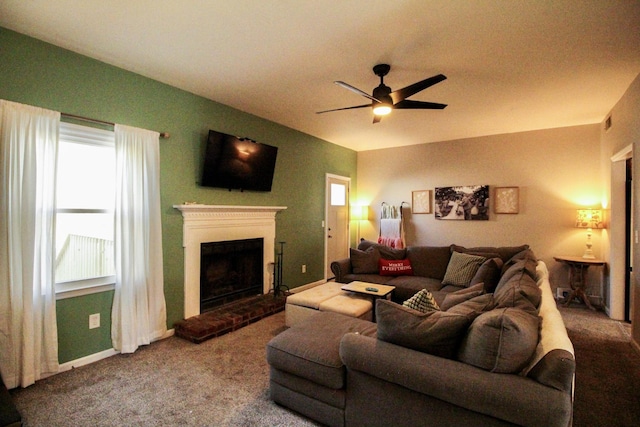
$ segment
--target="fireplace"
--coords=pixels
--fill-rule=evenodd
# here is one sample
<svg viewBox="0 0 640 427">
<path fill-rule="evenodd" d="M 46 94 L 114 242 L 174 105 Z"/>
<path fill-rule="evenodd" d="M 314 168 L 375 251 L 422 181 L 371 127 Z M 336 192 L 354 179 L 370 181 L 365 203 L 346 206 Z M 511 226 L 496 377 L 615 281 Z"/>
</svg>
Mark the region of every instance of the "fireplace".
<svg viewBox="0 0 640 427">
<path fill-rule="evenodd" d="M 262 239 L 263 244 L 262 259 L 260 266 L 262 273 L 261 286 L 256 284 L 256 294 L 269 292 L 273 282 L 273 268 L 275 257 L 276 214 L 287 208 L 274 206 L 233 206 L 215 205 L 186 204 L 173 206 L 182 212 L 183 222 L 184 273 L 184 317 L 188 318 L 200 314 L 201 310 L 201 254 L 202 244 L 206 243 L 236 241 L 251 239 Z"/>
<path fill-rule="evenodd" d="M 229 241 L 201 243 L 200 303 L 200 312 L 202 313 L 224 304 L 247 297 L 263 293 L 263 238 Z"/>
</svg>

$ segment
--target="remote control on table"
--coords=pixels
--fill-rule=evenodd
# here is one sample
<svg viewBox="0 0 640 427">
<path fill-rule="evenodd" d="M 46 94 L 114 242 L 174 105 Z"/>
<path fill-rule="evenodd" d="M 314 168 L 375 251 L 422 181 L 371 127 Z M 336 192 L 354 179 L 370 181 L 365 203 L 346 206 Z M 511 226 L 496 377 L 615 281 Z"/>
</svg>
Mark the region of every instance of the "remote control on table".
<svg viewBox="0 0 640 427">
<path fill-rule="evenodd" d="M 378 288 L 370 287 L 366 287 L 365 290 L 371 292 L 378 292 Z"/>
</svg>

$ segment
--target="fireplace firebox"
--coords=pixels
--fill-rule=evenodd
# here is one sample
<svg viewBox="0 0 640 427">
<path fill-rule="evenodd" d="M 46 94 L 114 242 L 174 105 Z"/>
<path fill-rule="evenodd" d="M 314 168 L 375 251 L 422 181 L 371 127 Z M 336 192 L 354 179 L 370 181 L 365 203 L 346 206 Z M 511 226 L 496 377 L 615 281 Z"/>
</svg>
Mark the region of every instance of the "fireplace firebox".
<svg viewBox="0 0 640 427">
<path fill-rule="evenodd" d="M 263 276 L 264 272 L 263 259 L 264 243 L 262 238 L 209 242 L 201 243 L 200 306 L 200 312 L 202 313 L 224 304 L 243 298 L 263 293 Z"/>
</svg>

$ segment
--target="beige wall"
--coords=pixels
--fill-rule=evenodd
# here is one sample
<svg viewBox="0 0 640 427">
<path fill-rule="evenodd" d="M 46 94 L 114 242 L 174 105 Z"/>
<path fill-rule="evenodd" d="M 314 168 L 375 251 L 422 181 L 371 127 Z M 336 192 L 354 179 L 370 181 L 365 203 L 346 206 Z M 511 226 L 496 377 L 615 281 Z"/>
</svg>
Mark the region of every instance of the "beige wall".
<svg viewBox="0 0 640 427">
<path fill-rule="evenodd" d="M 407 244 L 444 245 L 455 243 L 466 246 L 487 245 L 510 245 L 529 244 L 539 258 L 546 262 L 551 272 L 552 287 L 566 286 L 568 270 L 553 260 L 554 255 L 580 255 L 584 252 L 586 235 L 584 230 L 573 228 L 575 209 L 581 206 L 598 207 L 607 204 L 606 196 L 608 192 L 602 179 L 604 173 L 600 141 L 600 126 L 596 124 L 581 126 L 492 136 L 389 149 L 358 152 L 358 203 L 370 205 L 370 222 L 361 224 L 361 237 L 377 240 L 380 203 L 384 202 L 397 205 L 403 201 L 411 202 L 411 190 L 432 190 L 436 187 L 463 185 L 489 185 L 492 197 L 496 186 L 517 186 L 520 190 L 520 212 L 516 215 L 490 213 L 490 221 L 448 221 L 436 220 L 433 214 L 412 214 L 406 209 Z M 607 230 L 593 230 L 594 251 L 597 257 L 605 257 L 603 247 L 607 248 Z M 599 295 L 598 268 L 589 274 L 589 294 Z"/>
</svg>

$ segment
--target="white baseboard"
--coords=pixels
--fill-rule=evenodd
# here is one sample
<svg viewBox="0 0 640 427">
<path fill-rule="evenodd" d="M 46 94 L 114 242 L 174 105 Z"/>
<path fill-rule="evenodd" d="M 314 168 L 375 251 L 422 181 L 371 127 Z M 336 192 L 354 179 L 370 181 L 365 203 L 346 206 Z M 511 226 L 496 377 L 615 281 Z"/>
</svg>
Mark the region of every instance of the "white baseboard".
<svg viewBox="0 0 640 427">
<path fill-rule="evenodd" d="M 67 371 L 96 362 L 103 359 L 113 356 L 120 353 L 120 352 L 112 348 L 107 350 L 106 350 L 77 359 L 64 363 L 59 365 L 58 373 L 66 372 Z"/>
<path fill-rule="evenodd" d="M 328 281 L 324 280 L 318 280 L 320 281 L 313 282 L 300 286 L 294 288 L 290 290 L 290 292 L 295 293 L 301 292 L 308 289 L 312 288 L 325 283 Z"/>
<path fill-rule="evenodd" d="M 112 348 L 107 350 L 106 350 L 64 363 L 59 365 L 58 373 L 65 372 L 79 367 L 84 366 L 115 355 L 119 354 L 121 352 Z M 175 334 L 174 328 L 167 330 L 165 334 L 157 339 L 152 341 L 153 342 L 165 339 L 170 337 Z"/>
</svg>

